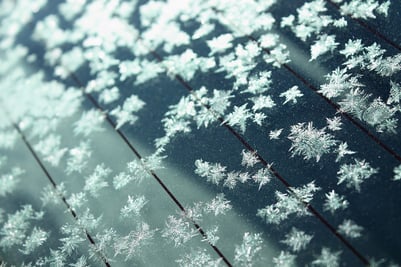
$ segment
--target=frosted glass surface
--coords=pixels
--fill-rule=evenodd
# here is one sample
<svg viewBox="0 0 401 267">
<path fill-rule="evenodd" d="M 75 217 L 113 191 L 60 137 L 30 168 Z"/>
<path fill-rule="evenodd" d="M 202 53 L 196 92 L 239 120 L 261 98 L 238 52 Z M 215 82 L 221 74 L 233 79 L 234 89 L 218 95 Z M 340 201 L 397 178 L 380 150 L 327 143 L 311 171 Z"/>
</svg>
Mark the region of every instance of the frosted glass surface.
<svg viewBox="0 0 401 267">
<path fill-rule="evenodd" d="M 0 266 L 366 266 L 401 266 L 401 234 L 401 143 L 400 138 L 401 62 L 400 5 L 395 1 L 371 0 L 323 0 L 305 1 L 247 0 L 229 1 L 173 0 L 168 1 L 78 0 L 54 1 L 2 0 L 0 7 Z"/>
</svg>

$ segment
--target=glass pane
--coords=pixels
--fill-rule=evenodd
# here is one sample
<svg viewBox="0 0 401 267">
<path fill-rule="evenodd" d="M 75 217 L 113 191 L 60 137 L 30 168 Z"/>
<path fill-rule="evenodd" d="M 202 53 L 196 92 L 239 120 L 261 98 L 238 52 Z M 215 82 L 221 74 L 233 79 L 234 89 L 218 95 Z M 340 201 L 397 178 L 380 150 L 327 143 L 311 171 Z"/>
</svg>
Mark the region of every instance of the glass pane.
<svg viewBox="0 0 401 267">
<path fill-rule="evenodd" d="M 396 30 L 400 20 L 398 3 L 383 0 L 229 1 L 174 0 L 169 1 L 77 0 L 53 1 L 0 1 L 0 150 L 0 265 L 54 266 L 396 266 L 401 263 L 400 223 L 401 151 L 399 119 L 401 95 L 401 34 Z"/>
</svg>

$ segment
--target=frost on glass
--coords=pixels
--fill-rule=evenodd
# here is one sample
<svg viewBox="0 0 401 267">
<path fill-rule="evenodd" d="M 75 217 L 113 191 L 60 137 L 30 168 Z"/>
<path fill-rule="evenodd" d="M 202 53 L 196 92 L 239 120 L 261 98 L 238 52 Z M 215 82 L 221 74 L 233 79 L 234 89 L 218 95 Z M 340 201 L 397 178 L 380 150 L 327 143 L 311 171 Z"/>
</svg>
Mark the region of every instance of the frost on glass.
<svg viewBox="0 0 401 267">
<path fill-rule="evenodd" d="M 398 137 L 401 94 L 401 38 L 396 29 L 400 21 L 397 3 L 386 0 L 318 0 L 298 1 L 254 0 L 220 1 L 188 0 L 183 1 L 89 0 L 34 1 L 18 0 L 0 2 L 0 266 L 397 266 L 401 263 L 399 235 L 400 216 L 398 209 L 401 174 L 401 145 Z"/>
</svg>

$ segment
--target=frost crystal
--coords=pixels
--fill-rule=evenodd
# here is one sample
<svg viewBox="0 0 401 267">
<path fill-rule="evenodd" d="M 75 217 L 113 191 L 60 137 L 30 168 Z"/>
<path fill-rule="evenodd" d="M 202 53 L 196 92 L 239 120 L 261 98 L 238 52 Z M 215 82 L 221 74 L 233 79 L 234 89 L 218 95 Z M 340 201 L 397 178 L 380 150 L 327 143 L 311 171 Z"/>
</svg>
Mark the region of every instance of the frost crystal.
<svg viewBox="0 0 401 267">
<path fill-rule="evenodd" d="M 339 52 L 342 54 L 347 58 L 348 58 L 363 51 L 362 39 L 351 40 L 351 39 L 345 44 L 345 48 Z"/>
<path fill-rule="evenodd" d="M 313 236 L 314 235 L 309 235 L 302 231 L 297 229 L 298 228 L 293 227 L 290 233 L 286 234 L 286 239 L 282 241 L 281 242 L 287 245 L 291 248 L 293 252 L 298 252 L 302 250 L 304 250 L 311 240 Z"/>
<path fill-rule="evenodd" d="M 285 251 L 281 251 L 279 256 L 273 258 L 273 263 L 274 263 L 276 267 L 291 267 L 295 266 L 295 264 L 296 256 L 290 253 Z"/>
<path fill-rule="evenodd" d="M 5 195 L 13 192 L 20 181 L 20 177 L 24 172 L 23 170 L 17 167 L 16 167 L 12 169 L 10 173 L 4 174 L 0 176 L 0 196 L 5 196 Z"/>
<path fill-rule="evenodd" d="M 199 247 L 199 249 L 191 251 L 191 252 L 180 257 L 180 259 L 176 260 L 180 267 L 216 267 L 221 266 L 221 259 L 217 259 L 215 260 L 207 253 L 206 249 L 200 249 Z"/>
<path fill-rule="evenodd" d="M 336 36 L 332 35 L 322 34 L 319 38 L 315 43 L 315 44 L 311 46 L 311 56 L 310 61 L 314 60 L 321 55 L 322 55 L 330 51 L 332 52 L 339 44 L 340 43 L 335 42 L 335 37 Z"/>
<path fill-rule="evenodd" d="M 75 126 L 74 130 L 74 134 L 77 135 L 81 134 L 86 137 L 90 136 L 93 132 L 96 132 L 104 130 L 103 129 L 101 125 L 103 122 L 104 118 L 104 114 L 102 114 L 99 110 L 95 109 L 91 109 L 91 110 L 83 112 L 82 116 L 81 117 L 74 125 Z"/>
<path fill-rule="evenodd" d="M 291 214 L 295 214 L 298 216 L 303 216 L 308 215 L 308 210 L 307 212 L 306 206 L 313 198 L 313 193 L 321 189 L 315 186 L 314 181 L 308 184 L 301 187 L 295 188 L 290 188 L 290 193 L 282 193 L 278 191 L 275 192 L 277 202 L 262 209 L 258 209 L 257 216 L 265 220 L 267 223 L 278 224 L 288 218 Z"/>
<path fill-rule="evenodd" d="M 269 132 L 269 136 L 270 140 L 275 140 L 279 139 L 279 137 L 281 134 L 283 130 L 283 128 L 280 129 L 272 130 Z"/>
<path fill-rule="evenodd" d="M 361 236 L 362 235 L 361 233 L 363 229 L 363 227 L 359 226 L 356 224 L 351 220 L 344 220 L 341 225 L 339 225 L 338 231 L 343 234 L 351 238 L 357 238 Z"/>
<path fill-rule="evenodd" d="M 226 123 L 229 125 L 233 127 L 237 125 L 239 126 L 242 133 L 244 133 L 246 129 L 246 120 L 252 117 L 252 115 L 249 109 L 247 109 L 247 104 L 245 104 L 239 107 L 234 105 L 234 111 L 231 113 L 227 115 L 226 120 L 222 124 Z"/>
<path fill-rule="evenodd" d="M 352 16 L 354 18 L 368 19 L 369 18 L 376 18 L 375 14 L 374 13 L 375 11 L 379 13 L 381 13 L 387 16 L 387 11 L 390 4 L 390 2 L 388 1 L 379 6 L 378 2 L 374 0 L 363 1 L 357 0 L 353 0 L 348 3 L 343 3 L 341 6 L 341 12 L 344 14 Z"/>
<path fill-rule="evenodd" d="M 69 149 L 65 148 L 60 148 L 61 142 L 61 135 L 50 134 L 43 139 L 42 139 L 34 146 L 35 150 L 42 154 L 44 158 L 44 160 L 48 162 L 52 165 L 54 166 L 58 166 L 61 160 L 67 151 Z"/>
<path fill-rule="evenodd" d="M 40 246 L 48 239 L 49 235 L 49 233 L 42 230 L 42 229 L 35 227 L 34 227 L 30 236 L 27 237 L 23 245 L 24 249 L 20 250 L 23 254 L 29 254 L 33 252 L 36 248 Z"/>
<path fill-rule="evenodd" d="M 207 179 L 207 181 L 212 183 L 216 185 L 218 185 L 220 181 L 224 179 L 226 175 L 226 167 L 221 165 L 218 163 L 212 164 L 204 161 L 200 159 L 199 159 L 195 161 L 195 164 L 196 168 L 195 173 L 202 177 L 208 178 Z"/>
<path fill-rule="evenodd" d="M 126 205 L 122 208 L 121 209 L 121 213 L 120 211 L 122 217 L 132 217 L 130 216 L 136 217 L 140 215 L 140 212 L 142 209 L 148 202 L 145 197 L 145 196 L 141 195 L 143 196 L 135 196 L 137 197 L 128 196 L 128 200 Z"/>
<path fill-rule="evenodd" d="M 208 212 L 214 213 L 215 216 L 218 216 L 220 214 L 224 214 L 229 210 L 232 208 L 232 207 L 229 200 L 226 199 L 224 194 L 223 193 L 219 193 L 211 202 L 207 203 L 206 202 L 205 211 Z"/>
<path fill-rule="evenodd" d="M 333 190 L 328 193 L 325 194 L 326 198 L 324 205 L 324 210 L 330 211 L 333 215 L 334 214 L 336 210 L 341 209 L 343 210 L 347 208 L 349 204 L 349 203 L 345 198 L 345 197 L 338 194 Z"/>
<path fill-rule="evenodd" d="M 259 187 L 258 189 L 260 190 L 262 186 L 266 185 L 272 179 L 273 175 L 269 168 L 272 166 L 268 166 L 268 168 L 264 168 L 260 169 L 253 175 L 252 174 L 252 179 L 253 179 L 255 183 L 259 183 Z"/>
<path fill-rule="evenodd" d="M 401 85 L 392 81 L 390 81 L 391 87 L 390 91 L 390 95 L 386 103 L 389 104 L 399 104 L 401 101 Z"/>
<path fill-rule="evenodd" d="M 348 149 L 348 144 L 345 142 L 341 142 L 343 143 L 340 143 L 336 151 L 338 154 L 336 160 L 336 162 L 340 161 L 345 155 L 351 155 L 357 153 Z"/>
<path fill-rule="evenodd" d="M 292 142 L 291 148 L 288 150 L 292 152 L 292 156 L 299 155 L 303 156 L 305 160 L 315 158 L 318 163 L 322 155 L 330 152 L 332 147 L 337 143 L 334 139 L 334 136 L 325 132 L 325 128 L 321 129 L 317 129 L 313 127 L 313 123 L 309 122 L 306 126 L 305 123 L 299 123 L 295 125 L 291 126 L 291 132 L 288 137 Z"/>
<path fill-rule="evenodd" d="M 145 104 L 145 102 L 144 102 L 135 95 L 133 95 L 128 98 L 125 101 L 122 108 L 119 106 L 113 109 L 110 113 L 112 115 L 116 117 L 117 119 L 116 129 L 118 129 L 124 125 L 124 124 L 129 123 L 130 125 L 134 124 L 137 121 L 138 117 L 132 113 L 137 112 L 142 109 Z"/>
<path fill-rule="evenodd" d="M 328 129 L 332 131 L 337 131 L 341 130 L 342 123 L 341 121 L 341 117 L 336 116 L 331 119 L 330 118 L 326 118 L 327 126 Z"/>
<path fill-rule="evenodd" d="M 258 158 L 256 154 L 256 151 L 251 152 L 253 151 L 242 150 L 242 160 L 241 165 L 247 167 L 252 167 L 259 162 Z"/>
<path fill-rule="evenodd" d="M 299 90 L 298 86 L 293 86 L 285 92 L 281 93 L 280 96 L 285 98 L 285 101 L 282 103 L 285 104 L 289 102 L 292 101 L 293 104 L 297 103 L 297 98 L 303 96 L 303 93 Z"/>
<path fill-rule="evenodd" d="M 341 184 L 341 183 L 345 182 L 348 188 L 354 187 L 360 193 L 360 187 L 364 180 L 368 179 L 374 174 L 378 173 L 378 170 L 371 167 L 369 163 L 365 162 L 365 160 L 361 160 L 355 159 L 355 163 L 351 164 L 345 164 L 341 165 L 340 169 L 337 173 L 338 177 L 338 181 L 337 184 Z"/>
<path fill-rule="evenodd" d="M 209 46 L 211 51 L 210 50 L 209 56 L 213 55 L 217 53 L 222 53 L 228 49 L 232 47 L 232 42 L 234 38 L 233 38 L 232 34 L 224 34 L 217 37 L 216 37 L 209 41 L 207 41 L 207 45 Z"/>
<path fill-rule="evenodd" d="M 130 259 L 139 255 L 144 246 L 149 245 L 151 240 L 153 239 L 154 235 L 157 230 L 152 230 L 149 225 L 145 223 L 141 223 L 136 230 L 131 231 L 127 236 L 124 236 L 116 240 L 114 244 L 115 256 L 120 255 L 120 254 L 125 256 L 125 261 Z"/>
<path fill-rule="evenodd" d="M 162 236 L 169 239 L 174 242 L 175 247 L 182 245 L 190 240 L 190 239 L 198 234 L 196 229 L 193 229 L 188 221 L 186 221 L 182 218 L 177 218 L 172 215 L 168 216 L 164 230 L 162 232 Z"/>
<path fill-rule="evenodd" d="M 312 263 L 312 265 L 316 266 L 327 267 L 339 267 L 340 265 L 340 257 L 341 251 L 333 252 L 330 249 L 323 247 L 321 251 L 321 254 L 315 258 L 315 259 Z"/>
<path fill-rule="evenodd" d="M 26 248 L 25 246 L 27 252 L 34 249 L 35 247 L 40 245 L 40 243 L 34 235 L 32 238 L 28 237 L 26 241 L 26 233 L 30 226 L 30 220 L 39 220 L 43 218 L 44 212 L 35 212 L 31 205 L 25 205 L 19 210 L 12 214 L 8 214 L 7 219 L 0 230 L 0 247 L 4 249 L 9 248 L 15 245 L 20 245 L 24 243 L 24 239 L 26 243 Z"/>
<path fill-rule="evenodd" d="M 108 186 L 106 179 L 111 173 L 112 172 L 110 168 L 107 168 L 103 163 L 96 166 L 94 171 L 90 176 L 86 178 L 85 183 L 84 190 L 89 192 L 92 196 L 97 197 L 99 196 L 99 191 L 103 188 Z"/>
<path fill-rule="evenodd" d="M 234 262 L 240 266 L 253 266 L 255 261 L 255 259 L 262 248 L 263 240 L 262 242 L 261 234 L 251 234 L 247 232 L 246 232 L 243 237 L 243 242 L 240 246 L 236 245 L 235 250 L 235 255 Z"/>
<path fill-rule="evenodd" d="M 252 105 L 252 110 L 255 111 L 261 110 L 265 108 L 270 109 L 277 105 L 275 103 L 270 96 L 258 95 L 260 96 L 255 97 L 251 99 L 254 103 L 253 107 Z"/>
<path fill-rule="evenodd" d="M 69 157 L 67 160 L 67 165 L 66 172 L 67 174 L 71 174 L 72 172 L 76 172 L 81 173 L 86 166 L 87 166 L 89 158 L 91 157 L 92 152 L 90 148 L 90 146 L 88 142 L 81 142 L 78 147 L 75 147 L 69 150 Z"/>
<path fill-rule="evenodd" d="M 396 167 L 395 166 L 393 173 L 394 171 L 394 175 L 393 179 L 394 181 L 401 180 L 401 165 L 400 165 Z"/>
</svg>

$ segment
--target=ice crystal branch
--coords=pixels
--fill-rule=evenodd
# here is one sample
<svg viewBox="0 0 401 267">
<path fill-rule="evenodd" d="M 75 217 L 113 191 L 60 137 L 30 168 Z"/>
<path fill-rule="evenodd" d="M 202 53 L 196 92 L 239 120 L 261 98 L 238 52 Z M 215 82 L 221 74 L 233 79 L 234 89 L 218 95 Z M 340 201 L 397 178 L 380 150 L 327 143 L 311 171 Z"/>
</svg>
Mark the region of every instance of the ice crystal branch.
<svg viewBox="0 0 401 267">
<path fill-rule="evenodd" d="M 306 161 L 307 160 L 315 158 L 318 163 L 322 155 L 331 152 L 332 147 L 336 144 L 336 140 L 334 140 L 334 136 L 330 134 L 325 132 L 325 128 L 319 129 L 314 128 L 312 121 L 307 124 L 303 123 L 299 123 L 295 125 L 291 126 L 291 131 L 288 137 L 292 142 L 290 150 L 293 156 L 298 155 L 302 155 Z"/>
<path fill-rule="evenodd" d="M 291 214 L 295 214 L 298 216 L 303 216 L 308 215 L 308 212 L 306 206 L 313 198 L 313 193 L 320 190 L 320 188 L 315 186 L 314 181 L 308 184 L 301 187 L 295 188 L 291 188 L 290 193 L 283 193 L 279 191 L 275 191 L 277 202 L 262 209 L 258 209 L 257 216 L 260 217 L 268 223 L 274 224 L 278 224 L 288 218 Z"/>
<path fill-rule="evenodd" d="M 364 160 L 355 159 L 354 161 L 355 163 L 341 165 L 340 169 L 337 173 L 338 177 L 338 184 L 345 183 L 348 188 L 354 188 L 359 193 L 361 189 L 361 184 L 367 179 L 378 172 L 378 169 L 371 167 L 369 163 Z"/>
<path fill-rule="evenodd" d="M 287 245 L 291 248 L 292 251 L 297 252 L 298 252 L 306 248 L 306 247 L 310 242 L 313 237 L 313 235 L 306 234 L 306 233 L 294 227 L 293 226 L 290 233 L 286 234 L 285 239 L 281 241 L 283 243 Z"/>
<path fill-rule="evenodd" d="M 339 225 L 338 230 L 339 232 L 351 238 L 357 238 L 363 235 L 361 233 L 363 229 L 364 228 L 356 224 L 351 220 L 345 220 Z"/>
<path fill-rule="evenodd" d="M 260 233 L 254 234 L 246 232 L 243 237 L 243 243 L 240 245 L 236 245 L 235 250 L 235 255 L 234 262 L 240 266 L 253 266 L 253 265 L 256 260 L 255 258 L 258 257 L 258 253 L 261 251 L 263 242 Z"/>
<path fill-rule="evenodd" d="M 349 203 L 345 198 L 345 197 L 340 195 L 333 190 L 328 193 L 325 194 L 326 198 L 324 205 L 324 210 L 328 210 L 329 211 L 333 214 L 339 209 L 345 210 L 348 207 Z"/>
</svg>

